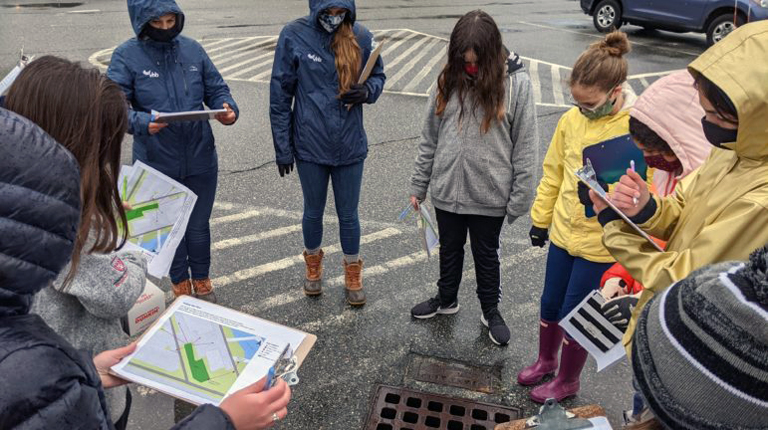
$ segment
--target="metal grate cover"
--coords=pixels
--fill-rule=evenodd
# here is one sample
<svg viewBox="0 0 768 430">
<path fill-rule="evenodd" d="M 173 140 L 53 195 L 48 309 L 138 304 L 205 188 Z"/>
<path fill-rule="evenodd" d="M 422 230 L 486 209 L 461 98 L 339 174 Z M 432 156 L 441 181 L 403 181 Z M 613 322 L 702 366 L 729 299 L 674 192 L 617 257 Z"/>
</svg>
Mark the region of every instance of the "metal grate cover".
<svg viewBox="0 0 768 430">
<path fill-rule="evenodd" d="M 501 385 L 501 367 L 479 366 L 443 359 L 413 354 L 408 370 L 407 375 L 415 380 L 442 385 L 447 385 L 490 394 L 494 394 Z"/>
<path fill-rule="evenodd" d="M 478 402 L 411 390 L 406 388 L 383 385 L 379 385 L 373 400 L 366 425 L 364 430 L 424 430 L 435 429 L 458 430 L 493 430 L 496 425 L 520 418 L 520 411 L 515 408 Z"/>
</svg>

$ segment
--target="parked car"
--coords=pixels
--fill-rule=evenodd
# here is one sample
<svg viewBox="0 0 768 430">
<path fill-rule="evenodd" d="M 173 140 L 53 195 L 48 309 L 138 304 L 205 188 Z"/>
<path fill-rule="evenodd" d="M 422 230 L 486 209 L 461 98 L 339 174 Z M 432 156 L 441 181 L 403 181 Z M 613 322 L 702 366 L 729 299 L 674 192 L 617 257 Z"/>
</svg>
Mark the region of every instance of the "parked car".
<svg viewBox="0 0 768 430">
<path fill-rule="evenodd" d="M 708 46 L 716 43 L 737 27 L 747 22 L 768 19 L 768 0 L 580 0 L 582 10 L 592 17 L 595 28 L 601 32 L 607 32 L 618 28 L 625 23 L 641 26 L 647 29 L 657 29 L 678 32 L 691 32 L 706 33 Z"/>
</svg>

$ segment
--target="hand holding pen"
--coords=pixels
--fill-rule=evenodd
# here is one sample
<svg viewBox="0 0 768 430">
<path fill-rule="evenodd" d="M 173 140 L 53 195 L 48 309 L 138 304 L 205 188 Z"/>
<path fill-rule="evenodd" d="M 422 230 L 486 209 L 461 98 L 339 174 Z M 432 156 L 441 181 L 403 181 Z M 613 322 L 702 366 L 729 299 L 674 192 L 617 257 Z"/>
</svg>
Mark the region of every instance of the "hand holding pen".
<svg viewBox="0 0 768 430">
<path fill-rule="evenodd" d="M 637 215 L 640 211 L 648 202 L 651 198 L 647 183 L 635 170 L 632 162 L 626 172 L 626 174 L 622 176 L 616 185 L 611 196 L 611 202 L 626 215 L 630 217 Z"/>
</svg>

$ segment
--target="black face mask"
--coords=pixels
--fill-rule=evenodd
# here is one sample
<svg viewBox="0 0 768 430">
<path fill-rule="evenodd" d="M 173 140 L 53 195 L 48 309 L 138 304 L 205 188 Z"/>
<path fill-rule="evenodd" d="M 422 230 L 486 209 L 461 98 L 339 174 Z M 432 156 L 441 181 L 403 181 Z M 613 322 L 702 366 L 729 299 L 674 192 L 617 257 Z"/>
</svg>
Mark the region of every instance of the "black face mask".
<svg viewBox="0 0 768 430">
<path fill-rule="evenodd" d="M 701 119 L 704 134 L 708 141 L 717 148 L 730 149 L 722 146 L 724 143 L 735 142 L 737 138 L 738 129 L 726 129 L 721 127 L 706 120 L 706 116 Z"/>
<path fill-rule="evenodd" d="M 181 28 L 178 18 L 173 28 L 167 29 L 159 29 L 147 24 L 144 29 L 143 34 L 150 38 L 150 39 L 158 42 L 162 42 L 166 43 L 171 42 L 174 38 L 180 34 Z"/>
</svg>

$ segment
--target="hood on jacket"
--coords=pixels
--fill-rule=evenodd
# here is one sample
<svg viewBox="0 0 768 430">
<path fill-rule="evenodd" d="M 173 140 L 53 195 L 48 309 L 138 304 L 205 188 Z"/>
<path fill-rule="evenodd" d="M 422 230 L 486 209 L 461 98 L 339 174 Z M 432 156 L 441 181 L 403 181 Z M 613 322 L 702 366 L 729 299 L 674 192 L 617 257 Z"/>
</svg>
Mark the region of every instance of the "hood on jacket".
<svg viewBox="0 0 768 430">
<path fill-rule="evenodd" d="M 351 20 L 351 23 L 354 24 L 356 20 L 356 8 L 354 0 L 309 0 L 310 16 L 310 22 L 314 25 L 319 26 L 318 20 L 321 13 L 326 10 L 334 7 L 343 8 L 348 10 L 347 19 Z"/>
<path fill-rule="evenodd" d="M 694 79 L 687 71 L 682 70 L 659 79 L 644 91 L 630 110 L 630 116 L 640 121 L 647 126 L 666 142 L 682 164 L 683 171 L 679 176 L 684 177 L 701 165 L 709 154 L 712 147 L 704 135 L 700 122 L 705 113 L 699 102 L 698 92 L 694 87 Z"/>
<path fill-rule="evenodd" d="M 144 27 L 151 21 L 169 13 L 173 13 L 177 15 L 178 23 L 180 33 L 183 29 L 184 23 L 184 15 L 181 9 L 177 4 L 175 0 L 128 0 L 127 4 L 132 26 L 137 37 L 139 37 Z"/>
<path fill-rule="evenodd" d="M 768 158 L 768 85 L 766 85 L 766 63 L 768 63 L 768 21 L 757 21 L 740 27 L 705 52 L 689 65 L 689 71 L 703 75 L 726 93 L 737 109 L 739 122 L 737 142 L 726 145 L 735 151 L 737 155 L 748 159 L 761 160 Z"/>
<path fill-rule="evenodd" d="M 28 313 L 34 294 L 51 283 L 69 261 L 73 250 L 80 216 L 80 181 L 79 168 L 74 156 L 36 125 L 25 118 L 0 108 L 0 239 L 0 316 L 20 315 Z"/>
</svg>

